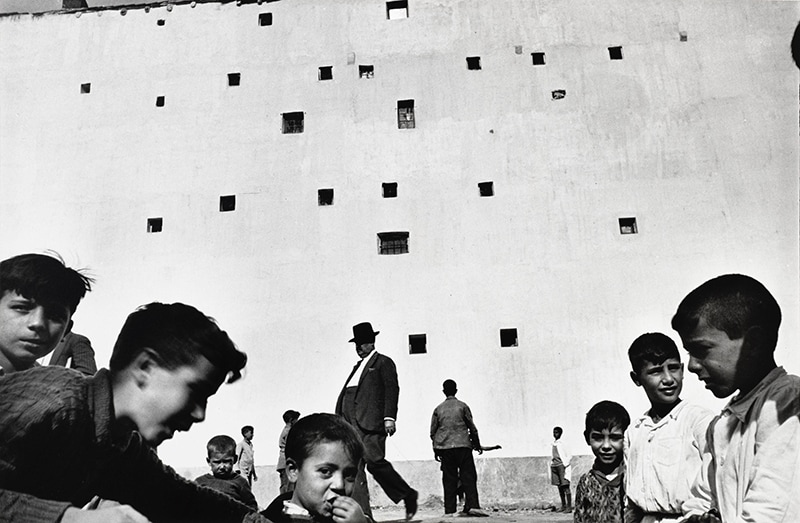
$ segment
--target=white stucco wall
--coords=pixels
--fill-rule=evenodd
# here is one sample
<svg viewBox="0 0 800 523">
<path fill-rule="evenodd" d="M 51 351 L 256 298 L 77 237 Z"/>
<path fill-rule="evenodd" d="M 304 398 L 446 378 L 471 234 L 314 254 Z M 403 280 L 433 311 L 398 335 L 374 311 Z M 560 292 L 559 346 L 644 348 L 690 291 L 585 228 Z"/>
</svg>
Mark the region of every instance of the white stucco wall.
<svg viewBox="0 0 800 523">
<path fill-rule="evenodd" d="M 410 0 L 409 19 L 387 21 L 384 2 L 292 0 L 253 5 L 205 4 L 107 10 L 0 17 L 0 256 L 54 248 L 73 266 L 90 266 L 98 282 L 75 316 L 76 330 L 92 338 L 101 364 L 107 363 L 116 333 L 130 310 L 149 301 L 185 301 L 213 316 L 251 358 L 246 378 L 211 399 L 207 422 L 163 445 L 160 455 L 177 466 L 201 465 L 207 438 L 255 424 L 258 464 L 274 463 L 283 410 L 330 411 L 354 359 L 350 326 L 368 320 L 380 331 L 376 347 L 396 361 L 402 387 L 397 435 L 387 445 L 390 460 L 429 458 L 428 422 L 445 377 L 457 380 L 487 443 L 504 445 L 493 457 L 548 454 L 552 425 L 561 424 L 575 453 L 581 448 L 583 415 L 596 400 L 616 399 L 638 414 L 646 398 L 629 381 L 626 348 L 642 331 L 666 331 L 679 299 L 704 280 L 725 272 L 751 273 L 773 290 L 785 313 L 777 360 L 798 373 L 798 73 L 787 48 L 800 14 L 797 2 L 726 0 L 499 1 L 486 2 Z M 377 256 L 376 232 L 410 231 L 409 255 Z M 417 129 L 397 130 L 395 108 L 398 99 L 415 99 Z M 281 112 L 304 111 L 305 133 L 281 135 Z M 684 397 L 716 407 L 721 406 L 688 375 Z M 407 336 L 427 333 L 428 354 L 408 355 Z M 500 349 L 498 329 L 517 327 L 519 347 Z M 618 217 L 636 216 L 639 234 L 619 235 Z M 236 194 L 236 212 L 218 213 L 219 195 Z M 334 187 L 334 206 L 319 207 L 315 191 Z M 381 182 L 398 181 L 398 199 L 382 199 Z M 477 182 L 494 180 L 495 197 L 478 198 Z M 146 219 L 163 216 L 164 232 L 147 234 Z M 374 79 L 358 79 L 358 64 L 375 65 Z M 318 66 L 333 66 L 333 81 L 317 81 Z M 623 45 L 623 61 L 609 61 L 607 47 Z M 481 56 L 482 71 L 467 71 L 465 57 Z M 531 52 L 546 51 L 546 66 L 532 67 Z M 273 12 L 273 26 L 258 27 L 261 12 Z M 241 86 L 227 86 L 229 72 L 241 72 Z M 554 89 L 566 89 L 566 99 L 551 100 Z M 79 93 L 84 82 L 91 82 L 91 94 Z M 156 96 L 166 96 L 164 108 L 155 107 Z"/>
</svg>

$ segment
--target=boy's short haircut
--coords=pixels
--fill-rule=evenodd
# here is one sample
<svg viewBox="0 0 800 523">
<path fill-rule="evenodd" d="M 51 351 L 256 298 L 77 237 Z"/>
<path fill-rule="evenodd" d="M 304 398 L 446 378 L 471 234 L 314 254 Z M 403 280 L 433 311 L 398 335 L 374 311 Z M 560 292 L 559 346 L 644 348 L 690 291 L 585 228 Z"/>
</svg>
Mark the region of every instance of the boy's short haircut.
<svg viewBox="0 0 800 523">
<path fill-rule="evenodd" d="M 314 447 L 325 442 L 341 442 L 344 446 L 348 455 L 356 464 L 363 458 L 364 448 L 360 438 L 354 427 L 341 416 L 327 413 L 315 413 L 299 419 L 292 427 L 288 433 L 285 448 L 285 457 L 294 461 L 297 467 L 301 466 L 304 461 L 313 451 Z"/>
<path fill-rule="evenodd" d="M 235 456 L 236 452 L 236 443 L 234 439 L 226 435 L 219 435 L 211 438 L 207 444 L 207 451 L 210 457 L 212 453 L 225 454 L 230 454 Z"/>
<path fill-rule="evenodd" d="M 139 308 L 128 316 L 115 344 L 110 361 L 109 368 L 113 375 L 125 369 L 145 348 L 152 350 L 160 365 L 167 369 L 173 370 L 182 366 L 193 365 L 201 354 L 216 367 L 228 372 L 227 382 L 231 383 L 239 379 L 247 360 L 246 354 L 238 350 L 225 331 L 221 330 L 212 318 L 205 315 L 194 307 L 180 303 L 166 304 L 154 302 Z"/>
<path fill-rule="evenodd" d="M 246 425 L 241 428 L 241 433 L 243 436 L 248 432 L 254 432 L 254 427 L 250 425 Z"/>
<path fill-rule="evenodd" d="M 628 413 L 622 405 L 612 401 L 605 400 L 596 404 L 588 411 L 585 421 L 585 434 L 586 439 L 592 430 L 601 431 L 605 429 L 610 430 L 614 428 L 619 428 L 624 432 L 630 423 L 630 418 Z"/>
<path fill-rule="evenodd" d="M 727 274 L 709 280 L 692 291 L 682 300 L 672 320 L 672 328 L 681 334 L 689 333 L 695 329 L 700 319 L 704 318 L 709 325 L 724 332 L 732 340 L 742 338 L 749 328 L 758 326 L 763 329 L 767 343 L 774 349 L 777 343 L 778 331 L 781 321 L 781 312 L 778 303 L 764 285 L 751 277 L 739 274 Z"/>
<path fill-rule="evenodd" d="M 558 426 L 554 426 L 556 427 L 553 427 L 553 431 L 558 431 L 562 433 L 563 435 L 563 431 L 562 427 Z"/>
<path fill-rule="evenodd" d="M 292 409 L 285 411 L 282 416 L 283 421 L 286 423 L 299 419 L 300 415 L 299 411 L 291 410 Z"/>
<path fill-rule="evenodd" d="M 668 336 L 662 333 L 645 333 L 635 339 L 628 351 L 628 356 L 634 372 L 638 374 L 643 367 L 648 363 L 658 365 L 671 358 L 677 359 L 680 362 L 680 353 L 674 341 Z"/>
<path fill-rule="evenodd" d="M 455 381 L 451 379 L 448 379 L 443 382 L 443 392 L 448 395 L 454 395 L 457 391 L 457 385 Z"/>
<path fill-rule="evenodd" d="M 44 305 L 57 304 L 67 306 L 73 314 L 79 303 L 86 293 L 91 290 L 92 278 L 78 270 L 67 267 L 61 257 L 32 253 L 15 256 L 0 262 L 0 297 L 8 291 L 15 292 L 24 297 Z"/>
</svg>

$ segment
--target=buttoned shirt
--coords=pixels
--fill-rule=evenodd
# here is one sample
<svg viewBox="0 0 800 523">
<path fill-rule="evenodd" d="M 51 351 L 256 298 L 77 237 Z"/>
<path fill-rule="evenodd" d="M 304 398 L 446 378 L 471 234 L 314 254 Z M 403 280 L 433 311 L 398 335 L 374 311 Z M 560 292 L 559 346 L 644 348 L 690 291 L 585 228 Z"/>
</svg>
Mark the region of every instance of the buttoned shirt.
<svg viewBox="0 0 800 523">
<path fill-rule="evenodd" d="M 800 519 L 800 378 L 789 374 L 782 368 L 775 368 L 745 396 L 734 398 L 712 422 L 707 433 L 708 451 L 703 457 L 701 472 L 692 488 L 692 497 L 683 506 L 684 513 L 689 515 L 703 513 L 708 503 L 718 507 L 723 523 L 755 522 L 760 523 L 797 523 Z"/>
<path fill-rule="evenodd" d="M 645 512 L 674 514 L 680 517 L 682 504 L 689 496 L 691 486 L 701 467 L 703 453 L 706 447 L 706 431 L 714 415 L 710 410 L 681 401 L 660 421 L 654 422 L 649 412 L 635 420 L 625 433 L 626 492 L 631 501 Z"/>
<path fill-rule="evenodd" d="M 430 436 L 432 440 L 434 449 L 440 450 L 456 448 L 472 448 L 471 435 L 477 440 L 478 434 L 469 406 L 454 396 L 448 396 L 444 401 L 436 407 L 432 415 L 430 430 Z"/>
</svg>

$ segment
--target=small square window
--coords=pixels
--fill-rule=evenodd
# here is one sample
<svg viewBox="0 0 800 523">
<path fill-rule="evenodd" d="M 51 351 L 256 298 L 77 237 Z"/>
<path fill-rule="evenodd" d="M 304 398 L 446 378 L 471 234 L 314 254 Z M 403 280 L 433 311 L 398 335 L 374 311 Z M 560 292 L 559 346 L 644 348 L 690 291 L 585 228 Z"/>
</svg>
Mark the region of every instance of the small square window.
<svg viewBox="0 0 800 523">
<path fill-rule="evenodd" d="M 679 40 L 680 42 L 684 42 L 688 41 L 688 35 L 686 31 L 680 31 L 679 34 Z"/>
<path fill-rule="evenodd" d="M 220 196 L 219 207 L 220 212 L 229 212 L 235 210 L 236 202 L 236 195 L 226 195 L 224 196 Z"/>
<path fill-rule="evenodd" d="M 271 26 L 273 22 L 273 17 L 271 12 L 266 12 L 268 13 L 260 13 L 258 18 L 259 24 L 259 26 Z"/>
<path fill-rule="evenodd" d="M 378 233 L 378 246 L 379 254 L 384 255 L 404 254 L 409 252 L 409 248 L 408 244 L 409 234 L 408 232 L 384 232 L 382 233 Z"/>
<path fill-rule="evenodd" d="M 147 233 L 157 233 L 162 232 L 163 226 L 163 218 L 159 217 L 154 218 L 147 218 Z"/>
<path fill-rule="evenodd" d="M 532 64 L 535 66 L 541 65 L 545 65 L 545 53 L 543 52 L 535 52 L 531 54 L 532 58 Z"/>
<path fill-rule="evenodd" d="M 515 54 L 520 55 L 523 53 L 523 46 L 519 45 L 516 45 L 515 48 Z"/>
<path fill-rule="evenodd" d="M 304 132 L 304 112 L 290 112 L 288 113 L 283 113 L 283 134 L 296 134 Z"/>
<path fill-rule="evenodd" d="M 359 65 L 359 77 L 365 79 L 372 79 L 374 76 L 374 65 Z"/>
<path fill-rule="evenodd" d="M 410 334 L 408 338 L 409 342 L 409 354 L 423 354 L 427 353 L 426 340 L 426 334 Z"/>
<path fill-rule="evenodd" d="M 333 205 L 334 193 L 334 189 L 330 188 L 323 188 L 318 190 L 318 206 L 326 206 Z"/>
<path fill-rule="evenodd" d="M 239 86 L 240 84 L 240 80 L 241 74 L 239 73 L 228 73 L 228 85 L 231 86 Z"/>
<path fill-rule="evenodd" d="M 82 83 L 80 87 L 80 92 L 83 94 L 89 94 L 91 90 L 91 83 Z"/>
<path fill-rule="evenodd" d="M 480 57 L 467 57 L 466 60 L 467 62 L 467 66 L 468 70 L 481 70 L 481 61 Z"/>
<path fill-rule="evenodd" d="M 158 19 L 157 21 L 157 25 L 160 26 L 164 26 L 165 24 L 165 20 L 163 19 Z"/>
<path fill-rule="evenodd" d="M 619 224 L 620 234 L 638 234 L 638 229 L 636 219 L 635 217 L 625 217 L 618 220 Z"/>
<path fill-rule="evenodd" d="M 397 105 L 398 127 L 400 129 L 415 129 L 414 99 L 410 100 L 398 100 Z"/>
<path fill-rule="evenodd" d="M 623 58 L 622 51 L 622 47 L 620 46 L 613 46 L 615 47 L 610 47 L 608 48 L 610 60 L 622 60 Z"/>
<path fill-rule="evenodd" d="M 324 66 L 319 67 L 318 76 L 319 81 L 332 80 L 333 78 L 332 66 Z"/>
<path fill-rule="evenodd" d="M 518 346 L 518 337 L 516 328 L 509 328 L 505 329 L 500 329 L 500 341 L 501 347 L 514 347 Z"/>
<path fill-rule="evenodd" d="M 408 18 L 408 4 L 407 0 L 400 0 L 396 1 L 390 1 L 386 3 L 387 19 L 392 20 Z"/>
<path fill-rule="evenodd" d="M 494 196 L 493 181 L 488 181 L 486 182 L 482 182 L 478 183 L 479 191 L 481 197 L 489 197 Z"/>
<path fill-rule="evenodd" d="M 382 194 L 384 198 L 397 198 L 397 190 L 398 184 L 395 182 L 386 182 L 382 184 Z"/>
<path fill-rule="evenodd" d="M 560 100 L 566 97 L 566 91 L 564 90 L 553 90 L 551 94 L 552 96 L 552 100 Z"/>
<path fill-rule="evenodd" d="M 155 105 L 157 106 L 155 107 L 164 107 L 165 103 L 165 97 L 163 96 L 157 96 Z"/>
</svg>

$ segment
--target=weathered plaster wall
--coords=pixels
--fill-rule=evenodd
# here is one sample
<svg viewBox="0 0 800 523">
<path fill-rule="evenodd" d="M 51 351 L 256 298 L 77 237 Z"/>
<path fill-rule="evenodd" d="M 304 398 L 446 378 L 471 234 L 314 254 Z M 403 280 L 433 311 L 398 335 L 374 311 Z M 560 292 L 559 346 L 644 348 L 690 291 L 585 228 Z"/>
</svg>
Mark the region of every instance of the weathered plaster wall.
<svg viewBox="0 0 800 523">
<path fill-rule="evenodd" d="M 666 330 L 678 301 L 694 286 L 722 272 L 744 272 L 758 277 L 773 291 L 786 312 L 777 359 L 798 373 L 798 73 L 787 50 L 798 16 L 797 3 L 759 0 L 535 1 L 411 1 L 409 19 L 387 21 L 384 2 L 295 0 L 238 6 L 234 3 L 137 8 L 0 17 L 0 256 L 55 248 L 70 264 L 91 266 L 99 281 L 76 315 L 76 330 L 92 337 L 101 363 L 107 362 L 117 331 L 132 308 L 152 300 L 189 302 L 216 318 L 250 358 L 246 380 L 224 388 L 210 403 L 208 421 L 161 447 L 161 456 L 175 465 L 202 465 L 204 444 L 215 433 L 237 434 L 241 424 L 256 425 L 257 463 L 274 464 L 283 410 L 329 411 L 353 361 L 350 326 L 369 319 L 380 332 L 376 347 L 396 360 L 402 386 L 397 434 L 387 444 L 391 461 L 429 460 L 428 421 L 444 378 L 457 379 L 487 444 L 503 444 L 496 457 L 547 456 L 552 425 L 565 426 L 565 439 L 578 451 L 584 412 L 598 399 L 615 399 L 637 414 L 645 408 L 644 396 L 628 380 L 625 351 L 642 331 Z M 410 254 L 377 256 L 376 232 L 409 230 Z M 417 129 L 397 130 L 395 107 L 398 99 L 415 99 Z M 304 111 L 305 133 L 281 135 L 281 112 Z M 717 407 L 692 377 L 687 377 L 684 397 Z M 428 354 L 408 355 L 407 336 L 427 333 Z M 518 328 L 519 347 L 500 349 L 498 329 Z M 617 219 L 635 215 L 639 234 L 620 235 Z M 334 187 L 334 206 L 317 206 L 317 188 Z M 219 213 L 219 195 L 236 194 L 236 212 Z M 382 199 L 381 182 L 398 182 L 398 199 Z M 476 183 L 494 181 L 495 197 L 479 198 Z M 147 234 L 148 217 L 164 217 L 163 233 Z M 358 64 L 375 65 L 374 79 L 359 79 Z M 465 57 L 481 56 L 482 71 L 467 71 Z M 317 81 L 319 66 L 333 66 L 333 81 Z M 544 50 L 548 64 L 534 68 L 530 53 Z M 607 47 L 622 45 L 624 60 L 610 61 Z M 258 26 L 261 12 L 273 12 L 273 26 Z M 241 86 L 226 85 L 230 72 L 241 72 Z M 566 89 L 564 100 L 551 100 L 555 89 Z"/>
</svg>

